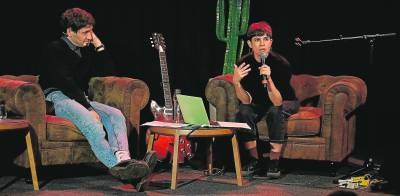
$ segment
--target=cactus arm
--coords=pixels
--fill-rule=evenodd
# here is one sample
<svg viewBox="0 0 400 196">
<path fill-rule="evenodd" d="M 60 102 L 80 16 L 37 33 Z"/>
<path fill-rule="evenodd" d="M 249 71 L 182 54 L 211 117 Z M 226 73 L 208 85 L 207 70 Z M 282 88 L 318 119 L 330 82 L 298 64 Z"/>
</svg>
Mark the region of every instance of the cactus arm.
<svg viewBox="0 0 400 196">
<path fill-rule="evenodd" d="M 225 42 L 227 41 L 227 38 L 225 34 L 225 27 L 224 29 L 225 21 L 225 11 L 224 13 L 225 8 L 224 4 L 224 0 L 218 0 L 217 4 L 216 17 L 216 33 L 218 40 Z"/>
<path fill-rule="evenodd" d="M 250 0 L 243 0 L 243 5 L 241 17 L 241 22 L 239 31 L 239 35 L 244 35 L 246 33 L 248 26 L 249 15 L 250 5 Z"/>
<path fill-rule="evenodd" d="M 243 4 L 241 22 L 239 30 L 239 35 L 243 35 L 246 34 L 248 26 L 249 15 L 250 5 L 250 0 L 244 0 Z M 238 52 L 239 52 L 238 59 L 242 56 L 244 45 L 244 40 L 242 39 L 240 39 L 240 44 Z"/>
</svg>

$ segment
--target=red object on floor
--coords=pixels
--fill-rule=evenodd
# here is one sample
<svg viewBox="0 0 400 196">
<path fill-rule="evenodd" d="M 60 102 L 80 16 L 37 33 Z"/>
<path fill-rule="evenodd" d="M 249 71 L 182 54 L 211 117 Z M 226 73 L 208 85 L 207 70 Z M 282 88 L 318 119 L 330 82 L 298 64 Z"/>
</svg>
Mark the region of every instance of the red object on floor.
<svg viewBox="0 0 400 196">
<path fill-rule="evenodd" d="M 130 184 L 125 184 L 118 186 L 114 186 L 111 188 L 127 192 L 137 192 L 137 191 L 134 185 Z"/>
</svg>

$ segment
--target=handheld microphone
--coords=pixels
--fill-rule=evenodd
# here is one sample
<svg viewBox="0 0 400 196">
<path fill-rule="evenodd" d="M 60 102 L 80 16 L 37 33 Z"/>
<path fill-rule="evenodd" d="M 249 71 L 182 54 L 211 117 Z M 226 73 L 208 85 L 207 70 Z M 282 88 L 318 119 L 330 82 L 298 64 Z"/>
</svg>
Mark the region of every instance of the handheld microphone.
<svg viewBox="0 0 400 196">
<path fill-rule="evenodd" d="M 268 79 L 268 75 L 262 75 L 262 83 L 265 88 L 267 87 Z M 265 62 L 265 61 L 268 56 L 268 54 L 265 54 L 264 52 L 260 54 L 261 60 L 261 62 L 264 66 Z"/>
</svg>

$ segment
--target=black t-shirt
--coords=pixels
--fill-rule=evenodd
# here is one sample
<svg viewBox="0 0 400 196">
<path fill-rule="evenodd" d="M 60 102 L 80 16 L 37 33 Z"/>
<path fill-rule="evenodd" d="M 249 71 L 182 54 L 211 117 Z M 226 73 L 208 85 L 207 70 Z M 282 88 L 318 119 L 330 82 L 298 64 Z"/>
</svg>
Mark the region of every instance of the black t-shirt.
<svg viewBox="0 0 400 196">
<path fill-rule="evenodd" d="M 267 89 L 261 84 L 262 77 L 259 73 L 258 67 L 260 67 L 262 63 L 257 62 L 254 58 L 252 54 L 246 54 L 237 64 L 238 66 L 242 63 L 250 64 L 251 70 L 248 75 L 241 80 L 241 84 L 244 89 L 251 95 L 252 99 L 252 104 L 256 104 L 257 106 L 261 106 L 260 110 L 261 109 L 265 111 L 271 106 L 273 105 L 268 96 Z M 279 54 L 275 52 L 271 51 L 266 60 L 266 64 L 271 67 L 271 77 L 276 87 L 282 95 L 283 100 L 296 100 L 295 94 L 293 89 L 290 84 L 290 80 L 292 75 L 291 67 L 288 61 L 284 57 Z"/>
</svg>

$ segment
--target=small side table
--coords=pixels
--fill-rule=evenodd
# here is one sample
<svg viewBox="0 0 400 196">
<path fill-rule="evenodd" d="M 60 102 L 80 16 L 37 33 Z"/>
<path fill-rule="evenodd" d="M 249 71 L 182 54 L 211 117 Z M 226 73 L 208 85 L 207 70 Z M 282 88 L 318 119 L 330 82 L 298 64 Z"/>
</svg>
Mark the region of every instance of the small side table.
<svg viewBox="0 0 400 196">
<path fill-rule="evenodd" d="M 29 125 L 28 121 L 24 120 L 16 119 L 0 119 L 0 132 L 6 132 L 21 131 L 25 131 L 27 132 L 25 138 L 27 147 L 27 151 L 31 173 L 33 185 L 33 187 L 35 191 L 39 190 L 38 182 L 35 163 L 33 152 L 32 143 L 30 133 Z"/>
<path fill-rule="evenodd" d="M 148 141 L 147 151 L 152 150 L 153 146 L 154 139 L 154 134 L 166 135 L 170 135 L 174 136 L 174 151 L 172 165 L 171 189 L 175 190 L 177 185 L 176 180 L 177 180 L 178 160 L 178 150 L 179 140 L 180 136 L 185 136 L 191 133 L 189 137 L 207 137 L 211 138 L 213 137 L 228 136 L 232 136 L 231 140 L 232 144 L 236 174 L 237 184 L 239 186 L 243 186 L 243 182 L 241 172 L 241 164 L 240 157 L 236 135 L 232 129 L 224 128 L 204 128 L 198 129 L 193 131 L 189 129 L 180 128 L 176 128 L 160 127 L 150 126 L 149 129 L 151 133 Z M 208 154 L 207 164 L 208 169 L 208 173 L 211 174 L 212 170 L 212 155 Z M 208 152 L 212 154 L 212 145 L 211 143 Z"/>
</svg>

